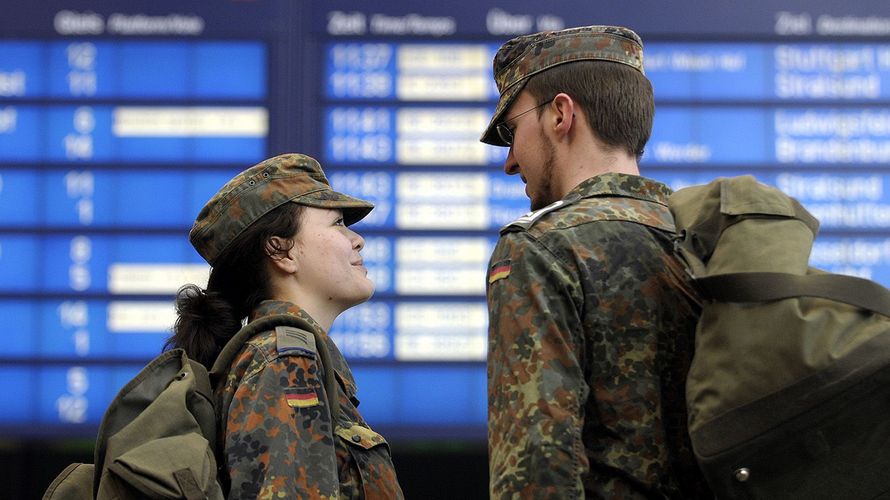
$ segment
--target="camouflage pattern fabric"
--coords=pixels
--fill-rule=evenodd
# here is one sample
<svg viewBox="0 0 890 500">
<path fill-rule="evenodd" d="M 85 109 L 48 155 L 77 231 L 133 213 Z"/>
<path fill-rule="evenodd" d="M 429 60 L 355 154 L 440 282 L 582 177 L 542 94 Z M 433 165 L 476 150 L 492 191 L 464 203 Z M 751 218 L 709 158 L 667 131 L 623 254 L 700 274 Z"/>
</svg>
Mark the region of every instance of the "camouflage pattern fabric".
<svg viewBox="0 0 890 500">
<path fill-rule="evenodd" d="M 189 234 L 190 241 L 199 254 L 211 265 L 246 228 L 269 212 L 288 202 L 319 208 L 342 209 L 346 226 L 359 221 L 374 208 L 372 203 L 333 190 L 319 163 L 313 158 L 302 154 L 290 153 L 270 158 L 241 172 L 223 186 L 202 208 Z"/>
<path fill-rule="evenodd" d="M 559 202 L 530 214 L 503 228 L 490 262 L 487 293 L 490 312 L 488 367 L 490 488 L 491 498 L 706 498 L 709 494 L 692 455 L 686 424 L 684 380 L 693 353 L 698 307 L 683 277 L 683 269 L 672 253 L 673 221 L 665 203 L 670 190 L 662 184 L 636 176 L 607 174 L 587 179 Z"/>
<path fill-rule="evenodd" d="M 503 44 L 495 55 L 493 62 L 493 72 L 500 96 L 489 124 L 479 140 L 485 143 L 501 146 L 506 146 L 495 130 L 497 124 L 532 76 L 555 66 L 567 63 L 585 60 L 598 60 L 624 64 L 644 73 L 642 39 L 630 29 L 618 26 L 593 25 L 556 31 L 547 31 L 516 37 Z"/>
<path fill-rule="evenodd" d="M 315 326 L 327 345 L 339 385 L 336 403 L 341 406 L 339 421 L 332 424 L 328 407 L 332 400 L 325 392 L 321 365 L 313 352 L 299 349 L 281 349 L 274 330 L 261 333 L 249 341 L 235 359 L 225 381 L 218 393 L 223 422 L 220 431 L 225 453 L 225 466 L 230 479 L 230 498 L 395 499 L 403 497 L 397 480 L 388 445 L 384 438 L 371 429 L 357 410 L 356 384 L 348 365 L 337 347 L 312 318 L 296 305 L 279 301 L 263 301 L 251 316 L 251 320 L 274 314 L 291 314 L 302 318 Z"/>
</svg>

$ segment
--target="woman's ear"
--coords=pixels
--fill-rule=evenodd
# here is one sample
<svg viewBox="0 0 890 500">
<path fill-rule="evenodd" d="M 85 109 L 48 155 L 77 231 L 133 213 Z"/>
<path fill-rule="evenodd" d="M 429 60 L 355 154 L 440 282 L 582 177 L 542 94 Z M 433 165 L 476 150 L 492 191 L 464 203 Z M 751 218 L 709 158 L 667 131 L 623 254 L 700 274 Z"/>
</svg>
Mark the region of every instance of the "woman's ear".
<svg viewBox="0 0 890 500">
<path fill-rule="evenodd" d="M 272 268 L 287 274 L 294 274 L 297 272 L 299 265 L 295 248 L 295 243 L 293 240 L 284 238 L 277 236 L 273 236 L 266 241 L 264 250 L 270 261 Z"/>
</svg>

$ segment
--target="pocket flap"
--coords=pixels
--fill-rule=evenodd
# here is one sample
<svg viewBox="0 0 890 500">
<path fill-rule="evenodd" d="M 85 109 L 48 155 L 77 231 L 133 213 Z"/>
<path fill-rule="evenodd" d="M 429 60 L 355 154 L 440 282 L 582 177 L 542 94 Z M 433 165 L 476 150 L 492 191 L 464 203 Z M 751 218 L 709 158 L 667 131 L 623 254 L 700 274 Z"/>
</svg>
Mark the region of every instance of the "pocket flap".
<svg viewBox="0 0 890 500">
<path fill-rule="evenodd" d="M 369 449 L 382 444 L 387 444 L 384 438 L 379 434 L 369 428 L 353 423 L 351 427 L 338 427 L 335 432 L 340 437 L 345 441 L 354 446 L 358 446 L 365 449 Z"/>
<path fill-rule="evenodd" d="M 168 437 L 151 440 L 126 452 L 115 459 L 100 482 L 100 492 L 105 481 L 126 484 L 151 497 L 176 498 L 187 497 L 184 490 L 189 488 L 182 484 L 181 476 L 186 472 L 191 479 L 190 483 L 211 498 L 215 498 L 219 488 L 216 479 L 216 462 L 206 439 L 195 433 L 185 435 Z"/>
</svg>

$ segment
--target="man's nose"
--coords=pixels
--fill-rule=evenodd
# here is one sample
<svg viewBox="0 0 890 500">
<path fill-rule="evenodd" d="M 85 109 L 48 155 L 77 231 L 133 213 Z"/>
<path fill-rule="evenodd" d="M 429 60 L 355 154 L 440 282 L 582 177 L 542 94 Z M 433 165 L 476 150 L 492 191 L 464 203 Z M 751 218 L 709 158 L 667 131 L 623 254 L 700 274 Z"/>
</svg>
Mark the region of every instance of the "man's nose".
<svg viewBox="0 0 890 500">
<path fill-rule="evenodd" d="M 507 156 L 505 160 L 503 170 L 508 175 L 514 175 L 519 173 L 519 166 L 513 154 L 513 148 L 514 147 L 510 146 Z"/>
</svg>

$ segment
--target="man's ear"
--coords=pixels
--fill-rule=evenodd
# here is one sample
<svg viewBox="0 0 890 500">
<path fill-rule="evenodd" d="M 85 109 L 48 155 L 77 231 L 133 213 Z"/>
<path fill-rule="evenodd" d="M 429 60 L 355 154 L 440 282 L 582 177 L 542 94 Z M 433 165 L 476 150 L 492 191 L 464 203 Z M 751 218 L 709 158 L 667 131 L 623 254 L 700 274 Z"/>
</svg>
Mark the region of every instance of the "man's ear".
<svg viewBox="0 0 890 500">
<path fill-rule="evenodd" d="M 266 241 L 264 248 L 265 253 L 268 257 L 272 268 L 287 274 L 293 274 L 297 272 L 299 265 L 296 248 L 296 244 L 293 240 L 277 236 L 273 236 Z"/>
<path fill-rule="evenodd" d="M 553 129 L 559 138 L 566 138 L 574 125 L 576 120 L 576 104 L 569 94 L 559 93 L 554 97 L 552 105 L 554 109 Z"/>
</svg>

